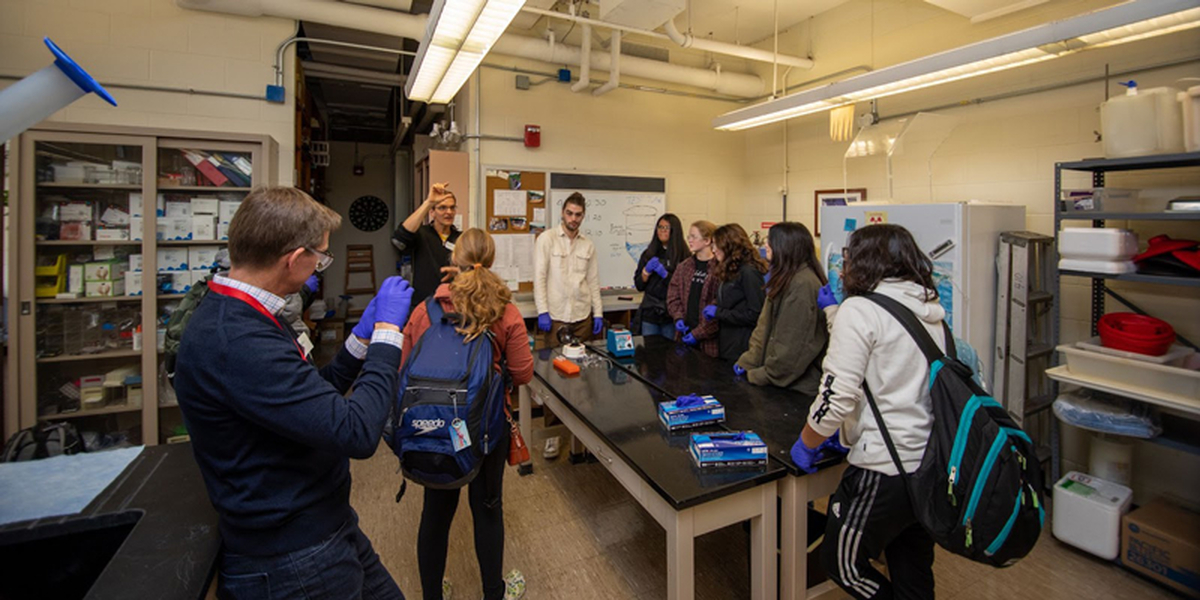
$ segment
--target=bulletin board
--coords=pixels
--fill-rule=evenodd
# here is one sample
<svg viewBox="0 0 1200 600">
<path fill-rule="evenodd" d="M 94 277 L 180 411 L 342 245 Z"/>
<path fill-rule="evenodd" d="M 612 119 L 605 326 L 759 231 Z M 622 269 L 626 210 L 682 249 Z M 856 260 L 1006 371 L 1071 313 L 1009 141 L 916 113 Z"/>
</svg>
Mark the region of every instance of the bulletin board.
<svg viewBox="0 0 1200 600">
<path fill-rule="evenodd" d="M 485 180 L 485 217 L 483 225 L 493 236 L 497 247 L 497 257 L 492 271 L 507 281 L 517 281 L 519 292 L 533 292 L 534 242 L 537 234 L 544 230 L 550 220 L 546 172 L 497 169 L 487 169 Z"/>
</svg>

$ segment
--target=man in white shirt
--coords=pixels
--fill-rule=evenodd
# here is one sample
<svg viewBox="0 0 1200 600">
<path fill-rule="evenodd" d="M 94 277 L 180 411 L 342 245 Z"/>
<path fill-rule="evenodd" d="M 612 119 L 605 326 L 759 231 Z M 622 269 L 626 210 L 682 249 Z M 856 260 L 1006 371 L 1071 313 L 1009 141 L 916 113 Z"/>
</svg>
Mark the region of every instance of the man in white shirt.
<svg viewBox="0 0 1200 600">
<path fill-rule="evenodd" d="M 538 312 L 539 348 L 558 346 L 558 330 L 565 328 L 576 338 L 585 341 L 600 333 L 603 326 L 603 312 L 598 277 L 598 262 L 594 243 L 579 231 L 586 214 L 586 199 L 576 191 L 565 200 L 562 209 L 560 226 L 543 232 L 536 240 L 534 289 L 536 308 Z"/>
</svg>

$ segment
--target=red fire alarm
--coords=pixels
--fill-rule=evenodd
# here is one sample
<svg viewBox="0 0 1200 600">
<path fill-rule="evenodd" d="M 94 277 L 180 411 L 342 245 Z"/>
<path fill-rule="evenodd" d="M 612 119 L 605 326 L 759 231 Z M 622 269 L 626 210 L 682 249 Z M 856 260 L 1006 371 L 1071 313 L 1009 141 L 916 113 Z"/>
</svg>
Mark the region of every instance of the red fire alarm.
<svg viewBox="0 0 1200 600">
<path fill-rule="evenodd" d="M 524 145 L 529 148 L 536 148 L 540 146 L 540 126 L 536 125 L 525 125 Z"/>
</svg>

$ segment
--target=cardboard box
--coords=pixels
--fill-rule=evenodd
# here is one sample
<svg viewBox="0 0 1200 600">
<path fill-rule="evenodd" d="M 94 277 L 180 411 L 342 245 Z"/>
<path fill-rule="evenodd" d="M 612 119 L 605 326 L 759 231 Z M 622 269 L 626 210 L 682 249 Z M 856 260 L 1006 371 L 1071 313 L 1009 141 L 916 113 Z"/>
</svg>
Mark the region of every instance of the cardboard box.
<svg viewBox="0 0 1200 600">
<path fill-rule="evenodd" d="M 125 272 L 125 282 L 124 280 L 125 295 L 132 296 L 138 296 L 143 295 L 143 271 L 129 271 Z"/>
<path fill-rule="evenodd" d="M 139 241 L 143 240 L 144 221 L 143 217 L 139 216 L 133 216 L 130 220 L 130 240 Z"/>
<path fill-rule="evenodd" d="M 85 221 L 89 222 L 93 220 L 93 208 L 91 202 L 68 202 L 60 205 L 59 216 L 59 220 L 65 222 L 74 222 Z"/>
<path fill-rule="evenodd" d="M 1128 568 L 1194 598 L 1200 598 L 1200 515 L 1157 499 L 1123 516 L 1120 561 Z"/>
<path fill-rule="evenodd" d="M 660 421 L 669 431 L 673 431 L 692 428 L 719 423 L 725 421 L 725 409 L 711 394 L 701 397 L 702 403 L 689 406 L 679 406 L 681 399 L 674 401 L 660 402 L 658 406 L 658 414 Z"/>
<path fill-rule="evenodd" d="M 125 282 L 123 278 L 115 281 L 89 281 L 85 282 L 85 296 L 90 297 L 107 297 L 124 296 Z"/>
<path fill-rule="evenodd" d="M 229 223 L 225 222 L 217 224 L 217 239 L 222 241 L 226 241 L 229 239 L 228 235 Z"/>
<path fill-rule="evenodd" d="M 73 221 L 67 222 L 63 221 L 60 225 L 59 239 L 66 241 L 88 241 L 92 240 L 92 227 L 90 222 L 86 221 Z"/>
<path fill-rule="evenodd" d="M 67 266 L 67 292 L 76 296 L 82 296 L 85 290 L 84 279 L 84 265 L 80 264 L 71 264 Z"/>
<path fill-rule="evenodd" d="M 111 281 L 123 280 L 125 271 L 128 271 L 128 262 L 115 260 L 97 261 L 85 263 L 84 268 L 84 281 L 88 282 Z"/>
<path fill-rule="evenodd" d="M 222 247 L 213 245 L 215 246 L 193 246 L 188 249 L 188 265 L 191 270 L 202 270 L 207 271 L 216 266 L 217 256 Z"/>
<path fill-rule="evenodd" d="M 190 270 L 188 261 L 189 257 L 189 252 L 187 248 L 157 248 L 157 272 L 172 271 L 186 271 Z"/>
<path fill-rule="evenodd" d="M 92 261 L 99 261 L 114 260 L 118 258 L 115 246 L 97 246 L 93 248 L 92 257 Z"/>
<path fill-rule="evenodd" d="M 96 241 L 118 241 L 129 240 L 130 233 L 128 229 L 122 228 L 105 228 L 96 230 Z"/>
<path fill-rule="evenodd" d="M 112 228 L 123 228 L 129 225 L 131 215 L 122 207 L 115 205 L 107 205 L 101 214 L 99 221 L 102 226 Z"/>
<path fill-rule="evenodd" d="M 691 435 L 689 449 L 694 463 L 701 469 L 724 468 L 757 468 L 766 467 L 768 460 L 768 451 L 766 445 L 757 434 L 747 431 L 741 432 L 725 432 L 695 433 Z"/>
<path fill-rule="evenodd" d="M 129 264 L 128 269 L 131 271 L 143 271 L 143 254 L 130 254 L 128 257 Z"/>
<path fill-rule="evenodd" d="M 193 215 L 191 209 L 192 205 L 191 202 L 179 201 L 169 201 L 165 203 L 165 216 L 169 218 L 189 218 Z"/>
<path fill-rule="evenodd" d="M 190 217 L 160 217 L 157 221 L 157 239 L 168 241 L 188 240 L 192 239 L 192 218 Z"/>
<path fill-rule="evenodd" d="M 219 212 L 219 207 L 220 201 L 214 197 L 195 197 L 191 199 L 191 216 L 203 215 L 210 216 L 218 216 Z"/>
<path fill-rule="evenodd" d="M 216 228 L 217 222 L 217 217 L 206 215 L 192 216 L 192 240 L 216 240 L 217 232 Z"/>
<path fill-rule="evenodd" d="M 219 208 L 218 215 L 220 223 L 227 223 L 231 222 L 234 215 L 240 206 L 241 201 L 221 200 L 219 203 Z"/>
</svg>

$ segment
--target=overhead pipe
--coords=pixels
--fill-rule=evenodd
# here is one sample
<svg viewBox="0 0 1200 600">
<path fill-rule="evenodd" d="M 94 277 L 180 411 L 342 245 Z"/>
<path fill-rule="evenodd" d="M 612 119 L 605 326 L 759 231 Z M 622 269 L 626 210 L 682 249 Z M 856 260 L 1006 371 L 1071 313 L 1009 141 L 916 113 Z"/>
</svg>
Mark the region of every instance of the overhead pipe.
<svg viewBox="0 0 1200 600">
<path fill-rule="evenodd" d="M 302 61 L 305 75 L 319 78 L 340 80 L 382 85 L 394 87 L 404 87 L 406 76 L 402 74 L 343 66 L 309 61 Z"/>
<path fill-rule="evenodd" d="M 305 42 L 309 44 L 319 44 L 379 52 L 405 56 L 417 56 L 416 52 L 390 48 L 366 45 L 327 39 L 293 36 L 283 41 L 276 49 L 276 58 L 273 66 L 275 75 L 275 85 L 282 86 L 284 77 L 284 56 L 287 48 L 299 42 Z"/>
<path fill-rule="evenodd" d="M 582 32 L 581 48 L 589 51 L 581 53 L 580 77 L 578 81 L 571 86 L 571 91 L 577 93 L 589 87 L 590 81 L 591 33 L 591 26 L 587 24 L 582 24 Z"/>
<path fill-rule="evenodd" d="M 618 87 L 620 76 L 620 62 L 621 56 L 620 52 L 622 31 L 613 31 L 610 40 L 610 60 L 609 81 L 599 88 L 593 91 L 593 96 L 600 96 Z"/>
<path fill-rule="evenodd" d="M 419 40 L 423 38 L 428 16 L 406 14 L 388 10 L 338 2 L 318 0 L 174 0 L 182 8 L 252 17 L 268 16 L 308 21 Z M 759 96 L 765 91 L 762 79 L 754 74 L 733 73 L 683 66 L 632 56 L 622 56 L 621 68 L 625 75 L 712 90 L 721 94 L 746 98 Z M 492 48 L 494 53 L 555 64 L 580 65 L 583 60 L 581 47 L 546 42 L 540 39 L 505 33 Z M 608 72 L 610 59 L 606 53 L 590 57 L 591 67 Z"/>
</svg>

